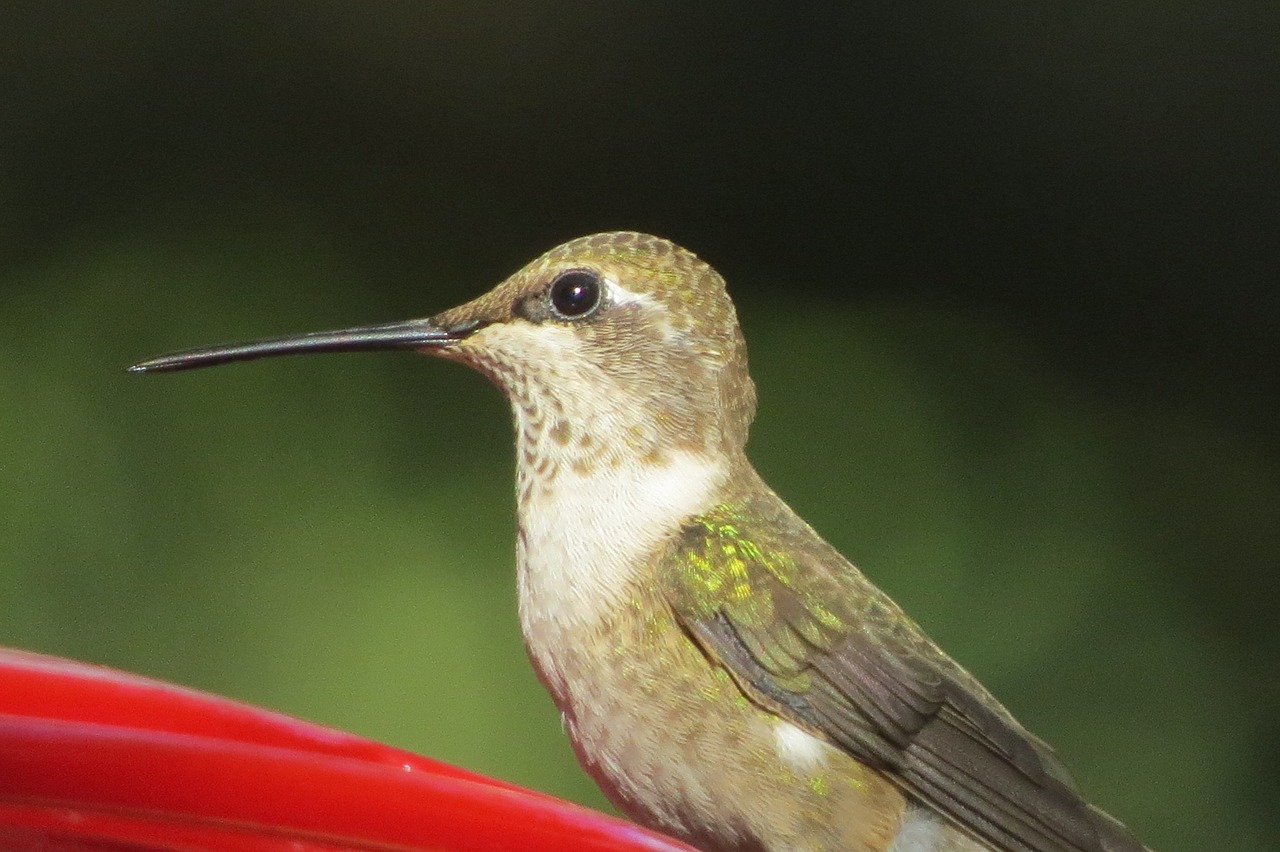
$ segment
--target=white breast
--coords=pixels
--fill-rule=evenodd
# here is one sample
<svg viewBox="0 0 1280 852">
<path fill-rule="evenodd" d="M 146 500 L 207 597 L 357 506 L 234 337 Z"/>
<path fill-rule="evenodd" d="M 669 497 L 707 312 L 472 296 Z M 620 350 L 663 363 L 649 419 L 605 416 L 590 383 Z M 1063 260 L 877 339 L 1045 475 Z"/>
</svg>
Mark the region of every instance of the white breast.
<svg viewBox="0 0 1280 852">
<path fill-rule="evenodd" d="M 529 648 L 545 675 L 556 676 L 556 647 L 573 631 L 590 630 L 603 614 L 622 603 L 644 559 L 669 540 L 688 518 L 708 509 L 726 475 L 724 463 L 686 452 L 671 452 L 660 466 L 629 461 L 613 466 L 600 466 L 583 475 L 562 464 L 550 480 L 528 490 L 519 507 L 521 533 L 518 555 L 521 621 Z"/>
</svg>

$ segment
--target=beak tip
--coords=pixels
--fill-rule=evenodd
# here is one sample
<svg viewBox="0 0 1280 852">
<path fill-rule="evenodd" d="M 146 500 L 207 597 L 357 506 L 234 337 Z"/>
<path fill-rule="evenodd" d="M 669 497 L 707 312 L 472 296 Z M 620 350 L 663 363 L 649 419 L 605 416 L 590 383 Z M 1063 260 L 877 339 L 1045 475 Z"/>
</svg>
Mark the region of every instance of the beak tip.
<svg viewBox="0 0 1280 852">
<path fill-rule="evenodd" d="M 143 375 L 180 369 L 181 365 L 175 362 L 172 357 L 161 356 L 136 363 L 125 368 L 126 373 L 137 375 Z"/>
</svg>

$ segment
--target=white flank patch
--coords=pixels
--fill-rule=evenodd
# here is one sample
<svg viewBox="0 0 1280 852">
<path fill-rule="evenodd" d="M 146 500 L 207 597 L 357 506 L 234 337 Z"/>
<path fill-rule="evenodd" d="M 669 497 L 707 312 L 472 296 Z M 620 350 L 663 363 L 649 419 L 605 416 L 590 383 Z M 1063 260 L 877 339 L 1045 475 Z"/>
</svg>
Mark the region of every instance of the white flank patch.
<svg viewBox="0 0 1280 852">
<path fill-rule="evenodd" d="M 941 848 L 945 839 L 942 822 L 939 817 L 927 810 L 917 806 L 909 806 L 906 812 L 901 826 L 887 852 L 935 852 Z"/>
<path fill-rule="evenodd" d="M 794 770 L 800 772 L 811 772 L 824 767 L 827 761 L 829 745 L 818 738 L 789 722 L 779 721 L 774 726 L 775 748 L 779 759 Z"/>
</svg>

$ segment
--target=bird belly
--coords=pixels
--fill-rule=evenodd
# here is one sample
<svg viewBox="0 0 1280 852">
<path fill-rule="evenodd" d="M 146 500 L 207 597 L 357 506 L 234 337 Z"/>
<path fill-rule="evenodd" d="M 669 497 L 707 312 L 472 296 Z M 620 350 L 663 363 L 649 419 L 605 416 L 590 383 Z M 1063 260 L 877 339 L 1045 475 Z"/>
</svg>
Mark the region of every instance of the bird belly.
<svg viewBox="0 0 1280 852">
<path fill-rule="evenodd" d="M 747 699 L 727 672 L 707 659 L 657 602 L 648 608 L 640 594 L 635 603 L 598 628 L 594 643 L 578 637 L 528 637 L 530 654 L 559 706 L 580 762 L 616 806 L 637 821 L 706 850 L 838 850 L 848 852 L 948 852 L 972 847 L 925 844 L 930 835 L 918 826 L 898 846 L 894 843 L 910 812 L 903 794 L 883 775 Z M 955 834 L 946 826 L 937 835 L 939 843 Z"/>
</svg>

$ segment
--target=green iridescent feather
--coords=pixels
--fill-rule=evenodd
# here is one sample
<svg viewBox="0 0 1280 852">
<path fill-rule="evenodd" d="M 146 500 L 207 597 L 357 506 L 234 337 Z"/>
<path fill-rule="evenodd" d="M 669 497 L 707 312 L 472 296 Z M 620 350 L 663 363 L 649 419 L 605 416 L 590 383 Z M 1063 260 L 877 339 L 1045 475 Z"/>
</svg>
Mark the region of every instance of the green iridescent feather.
<svg viewBox="0 0 1280 852">
<path fill-rule="evenodd" d="M 1024 729 L 966 671 L 939 650 L 911 619 L 761 483 L 690 521 L 663 560 L 662 589 L 679 622 L 714 664 L 725 667 L 750 700 L 811 732 L 888 775 L 910 795 L 934 807 L 967 832 L 997 848 L 1027 852 L 1137 852 L 1142 849 L 1112 821 L 1084 803 L 1051 750 Z"/>
</svg>

